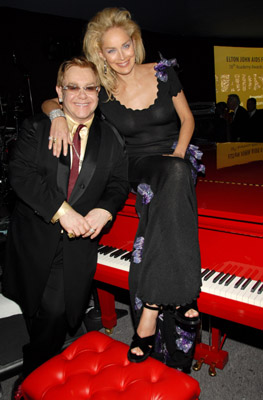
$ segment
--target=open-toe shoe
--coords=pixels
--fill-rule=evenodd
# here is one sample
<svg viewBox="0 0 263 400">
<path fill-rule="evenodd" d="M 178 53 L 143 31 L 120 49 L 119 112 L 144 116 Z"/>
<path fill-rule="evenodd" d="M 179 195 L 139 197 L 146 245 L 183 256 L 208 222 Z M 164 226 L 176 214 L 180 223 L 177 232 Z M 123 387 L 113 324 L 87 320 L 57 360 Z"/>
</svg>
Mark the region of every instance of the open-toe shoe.
<svg viewBox="0 0 263 400">
<path fill-rule="evenodd" d="M 150 355 L 153 349 L 154 344 L 155 340 L 155 333 L 154 335 L 143 338 L 140 337 L 136 332 L 133 337 L 133 339 L 127 356 L 129 361 L 133 362 L 138 363 L 145 361 Z M 133 349 L 137 347 L 139 347 L 143 353 L 142 355 L 135 355 L 137 354 L 131 352 L 132 348 Z"/>
<path fill-rule="evenodd" d="M 187 317 L 185 314 L 191 309 L 193 309 L 197 311 L 198 312 L 197 302 L 195 301 L 194 301 L 190 304 L 186 304 L 188 305 L 181 306 L 175 310 L 174 315 L 175 320 L 182 324 L 184 324 L 190 326 L 195 326 L 199 325 L 200 321 L 200 319 L 199 315 L 197 316 L 191 317 Z"/>
<path fill-rule="evenodd" d="M 156 335 L 156 331 L 154 335 L 153 335 L 142 338 L 138 335 L 137 331 L 133 336 L 132 341 L 127 356 L 129 361 L 133 362 L 138 363 L 145 361 L 150 355 L 153 349 Z M 156 311 L 161 309 L 158 307 L 152 306 L 144 303 L 144 307 L 148 309 Z M 140 348 L 143 353 L 142 355 L 137 355 L 131 351 L 133 349 L 137 347 Z"/>
</svg>

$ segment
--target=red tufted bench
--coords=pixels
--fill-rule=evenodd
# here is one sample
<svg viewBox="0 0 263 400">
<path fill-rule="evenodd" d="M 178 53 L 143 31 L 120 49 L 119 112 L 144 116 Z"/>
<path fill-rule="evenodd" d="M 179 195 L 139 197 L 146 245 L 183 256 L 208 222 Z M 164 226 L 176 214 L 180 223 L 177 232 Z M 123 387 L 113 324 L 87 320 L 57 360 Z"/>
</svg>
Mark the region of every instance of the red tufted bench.
<svg viewBox="0 0 263 400">
<path fill-rule="evenodd" d="M 52 358 L 28 376 L 23 383 L 22 389 L 25 400 L 84 400 L 88 399 L 97 400 L 173 400 L 197 400 L 200 393 L 199 385 L 196 380 L 183 373 L 168 367 L 153 358 L 149 358 L 141 364 L 130 363 L 127 359 L 128 346 L 100 332 L 94 331 L 82 336 L 74 342 L 59 355 Z"/>
</svg>

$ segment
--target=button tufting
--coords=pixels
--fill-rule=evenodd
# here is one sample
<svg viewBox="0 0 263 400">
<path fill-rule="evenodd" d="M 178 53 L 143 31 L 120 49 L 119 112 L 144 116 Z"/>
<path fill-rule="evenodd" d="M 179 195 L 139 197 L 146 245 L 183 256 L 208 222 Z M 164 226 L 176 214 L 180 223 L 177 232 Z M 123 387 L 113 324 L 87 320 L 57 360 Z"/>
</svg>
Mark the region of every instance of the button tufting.
<svg viewBox="0 0 263 400">
<path fill-rule="evenodd" d="M 113 400 L 123 399 L 127 400 L 142 399 L 147 400 L 158 398 L 173 400 L 197 400 L 200 393 L 199 385 L 197 381 L 184 373 L 168 367 L 162 363 L 150 357 L 145 362 L 138 364 L 130 363 L 127 359 L 128 346 L 101 333 L 94 331 L 84 335 L 74 342 L 59 355 L 45 363 L 25 379 L 22 386 L 23 395 L 25 400 L 45 400 L 53 398 L 53 393 L 56 393 L 56 400 L 70 400 L 79 399 L 88 400 L 94 398 L 107 398 Z"/>
</svg>

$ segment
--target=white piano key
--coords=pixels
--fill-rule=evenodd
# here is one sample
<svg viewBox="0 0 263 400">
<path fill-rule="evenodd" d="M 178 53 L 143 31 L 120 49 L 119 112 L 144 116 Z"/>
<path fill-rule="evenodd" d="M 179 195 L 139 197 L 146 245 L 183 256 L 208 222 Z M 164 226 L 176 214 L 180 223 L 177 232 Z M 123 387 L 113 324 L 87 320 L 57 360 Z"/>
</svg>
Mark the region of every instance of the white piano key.
<svg viewBox="0 0 263 400">
<path fill-rule="evenodd" d="M 256 289 L 256 291 L 252 292 L 250 290 L 250 293 L 247 299 L 247 303 L 252 305 L 259 306 L 263 306 L 262 302 L 263 298 L 263 296 L 258 294 Z M 256 284 L 256 281 L 253 281 L 254 284 Z"/>
<path fill-rule="evenodd" d="M 215 295 L 223 297 L 222 296 L 222 285 L 224 284 L 220 284 L 220 279 L 224 277 L 224 273 L 219 273 L 213 280 L 213 284 L 210 288 L 210 293 Z M 219 277 L 220 275 L 220 278 Z"/>
<path fill-rule="evenodd" d="M 243 291 L 241 286 L 240 288 L 239 286 L 238 291 L 236 298 L 237 301 L 239 301 L 243 302 L 248 303 L 248 299 L 251 293 L 251 289 L 255 283 L 255 281 L 252 281 L 251 279 L 251 281 Z"/>
<path fill-rule="evenodd" d="M 237 275 L 228 286 L 224 286 L 224 289 L 226 289 L 221 292 L 224 293 L 223 297 L 228 298 L 234 300 L 236 300 L 236 297 L 238 293 L 238 289 L 235 288 L 235 286 L 240 279 L 239 275 L 238 277 Z"/>
<path fill-rule="evenodd" d="M 99 253 L 98 256 L 98 263 L 104 265 L 109 266 L 109 267 L 118 269 L 123 270 L 127 272 L 129 272 L 130 265 L 130 261 L 125 260 L 121 260 L 121 256 L 122 256 L 125 254 L 129 253 L 129 251 L 124 252 L 126 253 L 120 255 L 120 256 L 115 258 L 110 256 L 111 253 L 104 255 Z"/>
<path fill-rule="evenodd" d="M 209 293 L 213 294 L 210 292 L 212 292 L 214 287 L 213 280 L 213 274 L 208 280 L 202 279 L 202 291 L 207 292 L 205 293 Z"/>
<path fill-rule="evenodd" d="M 212 279 L 208 281 L 205 281 L 204 286 L 203 288 L 206 293 L 213 294 L 215 295 L 217 290 L 217 284 L 213 283 Z"/>
<path fill-rule="evenodd" d="M 260 286 L 262 282 L 259 280 L 258 279 L 252 289 L 252 292 L 255 292 Z"/>
<path fill-rule="evenodd" d="M 235 287 L 242 277 L 238 276 L 234 276 L 233 280 L 227 285 L 226 284 L 231 277 L 230 275 L 220 284 L 221 279 L 224 278 L 224 274 L 220 279 L 218 279 L 214 282 L 215 278 L 220 274 L 220 270 L 210 274 L 214 270 L 209 270 L 201 267 L 201 274 L 204 273 L 204 276 L 202 278 L 202 292 L 207 293 L 212 295 L 216 295 L 224 298 L 238 301 L 257 306 L 263 307 L 263 291 L 260 295 L 258 292 L 258 287 L 253 293 L 251 290 L 257 281 L 253 280 L 250 281 L 244 289 L 244 286 L 247 282 L 247 278 L 244 278 L 241 284 L 236 288 Z M 98 263 L 114 268 L 129 272 L 130 266 L 130 260 L 124 260 L 120 258 L 124 255 L 130 253 L 130 251 L 126 251 L 117 257 L 111 257 L 111 254 L 119 249 L 113 248 L 110 253 L 105 255 L 98 253 Z M 204 272 L 208 270 L 207 274 Z M 210 276 L 209 280 L 206 278 Z"/>
</svg>

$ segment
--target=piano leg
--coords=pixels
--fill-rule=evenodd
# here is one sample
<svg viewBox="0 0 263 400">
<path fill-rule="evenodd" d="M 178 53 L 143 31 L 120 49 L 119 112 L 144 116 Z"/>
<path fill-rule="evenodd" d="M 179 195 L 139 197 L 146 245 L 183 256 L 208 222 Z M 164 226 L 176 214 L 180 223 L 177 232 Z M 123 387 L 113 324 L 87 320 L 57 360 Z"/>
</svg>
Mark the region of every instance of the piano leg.
<svg viewBox="0 0 263 400">
<path fill-rule="evenodd" d="M 101 312 L 101 318 L 103 326 L 104 327 L 107 334 L 112 334 L 114 326 L 116 326 L 117 322 L 117 316 L 115 308 L 115 296 L 111 293 L 107 291 L 100 288 L 97 288 L 97 292 L 98 294 Z"/>
<path fill-rule="evenodd" d="M 222 340 L 222 335 L 220 329 L 212 327 L 209 333 L 210 335 L 209 341 L 209 345 L 202 343 L 197 343 L 196 345 L 194 357 L 198 362 L 192 368 L 197 371 L 201 369 L 203 363 L 204 363 L 209 365 L 209 376 L 216 376 L 216 372 L 215 368 L 223 369 L 226 364 L 228 360 L 228 352 L 221 350 L 224 342 L 225 338 L 224 336 Z"/>
</svg>

